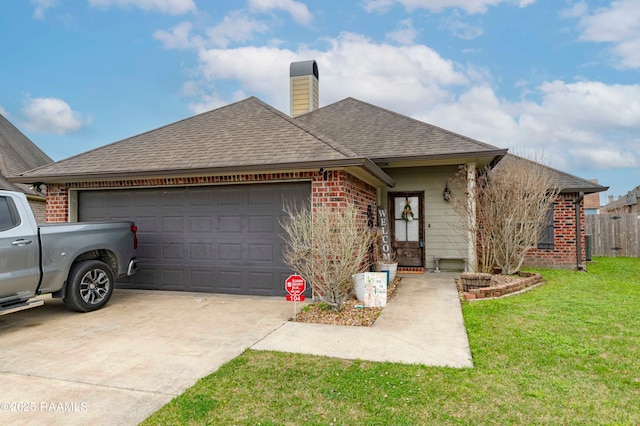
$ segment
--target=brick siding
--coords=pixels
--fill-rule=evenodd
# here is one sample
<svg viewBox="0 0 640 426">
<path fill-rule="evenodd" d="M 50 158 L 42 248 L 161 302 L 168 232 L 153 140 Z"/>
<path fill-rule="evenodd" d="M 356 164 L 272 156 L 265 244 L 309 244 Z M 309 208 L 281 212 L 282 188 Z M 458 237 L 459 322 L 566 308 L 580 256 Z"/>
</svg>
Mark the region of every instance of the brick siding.
<svg viewBox="0 0 640 426">
<path fill-rule="evenodd" d="M 45 201 L 41 200 L 36 200 L 29 198 L 28 201 L 37 223 L 44 223 L 46 220 L 46 206 Z"/>
<path fill-rule="evenodd" d="M 363 217 L 366 221 L 367 207 L 376 203 L 376 188 L 364 182 L 345 171 L 337 170 L 336 171 L 241 174 L 218 176 L 164 178 L 90 182 L 73 182 L 62 184 L 49 184 L 47 190 L 46 218 L 47 222 L 67 222 L 69 213 L 69 201 L 68 190 L 86 188 L 142 188 L 162 186 L 172 186 L 209 185 L 240 183 L 282 182 L 307 180 L 311 181 L 311 191 L 312 205 L 327 204 L 337 207 L 343 207 L 349 202 L 356 204 L 363 212 Z"/>
<path fill-rule="evenodd" d="M 560 195 L 554 204 L 554 249 L 533 249 L 527 254 L 524 265 L 531 266 L 550 267 L 564 269 L 575 269 L 577 266 L 576 243 L 576 230 L 575 199 L 578 198 L 578 194 L 572 193 Z M 585 228 L 584 209 L 581 205 L 580 219 L 581 235 L 581 244 L 582 250 L 581 257 L 581 263 L 584 264 L 585 258 L 585 246 L 586 242 L 585 235 Z"/>
</svg>

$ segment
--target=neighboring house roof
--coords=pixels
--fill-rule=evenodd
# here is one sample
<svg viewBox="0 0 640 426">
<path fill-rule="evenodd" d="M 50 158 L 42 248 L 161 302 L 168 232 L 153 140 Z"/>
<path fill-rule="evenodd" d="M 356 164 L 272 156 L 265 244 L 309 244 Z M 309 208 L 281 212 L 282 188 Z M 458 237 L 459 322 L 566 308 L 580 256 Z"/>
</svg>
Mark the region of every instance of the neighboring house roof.
<svg viewBox="0 0 640 426">
<path fill-rule="evenodd" d="M 12 180 L 24 182 L 59 182 L 67 180 L 107 179 L 128 177 L 165 176 L 204 173 L 223 173 L 257 171 L 294 170 L 327 167 L 354 167 L 363 169 L 380 181 L 392 186 L 394 181 L 370 160 L 324 136 L 317 136 L 300 123 L 254 97 L 250 97 L 242 101 L 191 117 L 127 139 L 107 145 L 62 161 L 30 171 Z"/>
<path fill-rule="evenodd" d="M 553 168 L 537 162 L 511 154 L 507 154 L 495 168 L 495 170 L 499 170 L 501 166 L 512 159 L 519 159 L 531 164 L 540 166 L 546 169 L 551 173 L 554 184 L 559 187 L 561 193 L 575 193 L 584 192 L 584 194 L 602 192 L 608 190 L 608 187 L 604 187 L 596 183 Z"/>
<path fill-rule="evenodd" d="M 36 196 L 43 197 L 26 185 L 10 182 L 6 178 L 53 162 L 53 160 L 49 157 L 4 117 L 0 113 L 0 189 L 17 191 Z"/>
<path fill-rule="evenodd" d="M 377 162 L 405 161 L 453 158 L 493 157 L 506 155 L 507 150 L 498 148 L 435 126 L 353 98 L 348 98 L 298 117 L 296 120 L 325 135 L 356 152 Z"/>
<path fill-rule="evenodd" d="M 638 204 L 638 200 L 640 199 L 640 186 L 638 186 L 633 189 L 627 192 L 626 196 L 619 197 L 618 199 L 610 201 L 610 202 L 601 208 L 605 212 L 614 212 L 636 204 Z"/>
</svg>

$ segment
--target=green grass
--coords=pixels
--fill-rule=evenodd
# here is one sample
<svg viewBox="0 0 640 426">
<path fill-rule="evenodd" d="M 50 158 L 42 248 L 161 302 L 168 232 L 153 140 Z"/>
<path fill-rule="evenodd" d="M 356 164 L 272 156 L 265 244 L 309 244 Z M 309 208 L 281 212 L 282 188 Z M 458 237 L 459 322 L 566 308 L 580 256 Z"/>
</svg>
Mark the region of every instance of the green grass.
<svg viewBox="0 0 640 426">
<path fill-rule="evenodd" d="M 544 286 L 516 297 L 464 305 L 463 310 L 475 365 L 474 369 L 457 369 L 345 360 L 272 352 L 247 351 L 195 385 L 144 422 L 148 425 L 185 424 L 291 425 L 306 424 L 374 425 L 461 424 L 611 424 L 640 425 L 640 259 L 616 258 L 599 258 L 588 266 L 589 273 L 565 271 L 539 270 L 548 282 Z"/>
</svg>

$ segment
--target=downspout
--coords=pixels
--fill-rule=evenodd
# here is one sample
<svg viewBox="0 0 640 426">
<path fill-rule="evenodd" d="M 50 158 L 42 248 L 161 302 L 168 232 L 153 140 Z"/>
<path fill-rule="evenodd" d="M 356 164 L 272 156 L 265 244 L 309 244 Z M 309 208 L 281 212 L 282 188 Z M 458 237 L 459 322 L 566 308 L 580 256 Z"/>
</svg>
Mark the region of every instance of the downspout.
<svg viewBox="0 0 640 426">
<path fill-rule="evenodd" d="M 582 202 L 584 198 L 584 192 L 580 192 L 578 197 L 575 201 L 576 227 L 576 248 L 577 270 L 580 271 L 585 271 L 585 268 L 582 262 L 581 223 L 581 208 Z"/>
</svg>

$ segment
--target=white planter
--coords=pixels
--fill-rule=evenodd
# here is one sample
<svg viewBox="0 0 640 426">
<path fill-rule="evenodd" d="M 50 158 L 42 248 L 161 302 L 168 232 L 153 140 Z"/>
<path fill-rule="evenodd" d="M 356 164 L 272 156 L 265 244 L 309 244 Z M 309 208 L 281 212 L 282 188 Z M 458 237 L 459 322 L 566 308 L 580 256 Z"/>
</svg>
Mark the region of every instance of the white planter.
<svg viewBox="0 0 640 426">
<path fill-rule="evenodd" d="M 354 289 L 357 300 L 364 303 L 365 289 L 365 273 L 359 273 L 352 275 L 352 279 L 354 284 Z"/>
<path fill-rule="evenodd" d="M 398 263 L 380 263 L 379 266 L 380 267 L 380 271 L 388 271 L 389 273 L 389 282 L 393 281 L 395 278 L 397 271 Z"/>
</svg>

